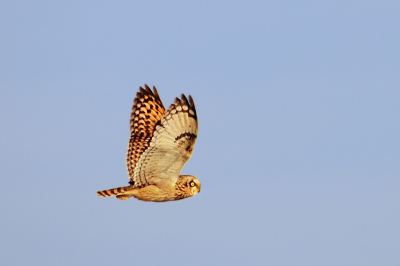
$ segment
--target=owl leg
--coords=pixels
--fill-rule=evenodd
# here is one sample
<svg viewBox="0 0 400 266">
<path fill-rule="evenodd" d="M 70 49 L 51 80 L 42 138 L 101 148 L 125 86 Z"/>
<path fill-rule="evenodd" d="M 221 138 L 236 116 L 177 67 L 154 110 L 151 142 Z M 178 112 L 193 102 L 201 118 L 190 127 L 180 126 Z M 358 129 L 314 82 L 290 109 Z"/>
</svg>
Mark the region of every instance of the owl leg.
<svg viewBox="0 0 400 266">
<path fill-rule="evenodd" d="M 125 200 L 133 196 L 134 195 L 124 194 L 122 195 L 118 195 L 115 197 L 121 200 Z"/>
</svg>

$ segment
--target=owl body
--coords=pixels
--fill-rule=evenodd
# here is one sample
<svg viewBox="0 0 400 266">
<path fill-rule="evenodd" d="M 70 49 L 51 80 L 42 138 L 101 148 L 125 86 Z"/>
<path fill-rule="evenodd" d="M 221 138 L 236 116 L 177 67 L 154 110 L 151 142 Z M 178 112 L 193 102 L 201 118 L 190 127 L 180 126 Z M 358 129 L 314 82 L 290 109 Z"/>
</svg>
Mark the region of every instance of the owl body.
<svg viewBox="0 0 400 266">
<path fill-rule="evenodd" d="M 155 87 L 151 90 L 146 84 L 145 89 L 141 87 L 134 100 L 130 121 L 131 137 L 128 144 L 127 161 L 127 167 L 130 180 L 128 186 L 105 190 L 96 192 L 99 197 L 115 196 L 119 199 L 124 200 L 133 197 L 145 201 L 161 202 L 178 200 L 193 196 L 201 191 L 201 183 L 196 177 L 189 175 L 179 175 L 181 170 L 192 154 L 197 137 L 198 129 L 197 114 L 192 97 L 189 94 L 189 101 L 183 93 L 180 99 L 176 97 L 175 102 L 166 111 Z"/>
<path fill-rule="evenodd" d="M 145 201 L 161 202 L 178 200 L 193 196 L 199 192 L 201 188 L 201 183 L 196 177 L 188 175 L 180 175 L 177 181 L 174 186 L 165 186 L 162 188 L 156 185 L 150 185 L 142 187 L 134 187 L 133 185 L 124 187 L 107 190 L 98 192 L 104 197 L 115 195 L 118 199 L 125 200 L 133 196 L 134 197 L 140 200 Z M 196 185 L 189 185 L 192 181 Z"/>
</svg>

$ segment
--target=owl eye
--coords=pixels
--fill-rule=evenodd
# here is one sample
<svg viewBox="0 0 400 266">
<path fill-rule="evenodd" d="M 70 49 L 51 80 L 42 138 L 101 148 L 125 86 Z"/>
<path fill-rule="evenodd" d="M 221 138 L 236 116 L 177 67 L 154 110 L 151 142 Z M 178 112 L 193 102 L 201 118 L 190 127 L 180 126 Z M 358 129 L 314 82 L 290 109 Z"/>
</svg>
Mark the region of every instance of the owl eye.
<svg viewBox="0 0 400 266">
<path fill-rule="evenodd" d="M 194 187 L 196 185 L 195 182 L 191 181 L 190 184 L 191 187 Z"/>
</svg>

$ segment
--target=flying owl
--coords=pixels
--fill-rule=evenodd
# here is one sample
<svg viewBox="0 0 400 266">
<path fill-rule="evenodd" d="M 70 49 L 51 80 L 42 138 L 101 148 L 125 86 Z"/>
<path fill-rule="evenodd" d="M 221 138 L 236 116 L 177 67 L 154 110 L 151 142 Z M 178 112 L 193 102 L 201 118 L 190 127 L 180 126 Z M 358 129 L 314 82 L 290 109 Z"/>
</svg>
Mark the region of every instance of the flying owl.
<svg viewBox="0 0 400 266">
<path fill-rule="evenodd" d="M 201 182 L 193 175 L 179 175 L 182 168 L 192 155 L 198 132 L 198 125 L 196 109 L 192 98 L 189 94 L 189 100 L 183 93 L 180 99 L 176 97 L 174 102 L 166 111 L 154 85 L 152 91 L 145 83 L 145 89 L 140 87 L 133 104 L 130 122 L 130 139 L 128 145 L 127 158 L 126 162 L 130 181 L 128 186 L 99 191 L 96 194 L 101 197 L 115 196 L 119 199 L 125 200 L 133 196 L 139 200 L 161 202 L 178 200 L 193 196 L 201 191 Z"/>
</svg>

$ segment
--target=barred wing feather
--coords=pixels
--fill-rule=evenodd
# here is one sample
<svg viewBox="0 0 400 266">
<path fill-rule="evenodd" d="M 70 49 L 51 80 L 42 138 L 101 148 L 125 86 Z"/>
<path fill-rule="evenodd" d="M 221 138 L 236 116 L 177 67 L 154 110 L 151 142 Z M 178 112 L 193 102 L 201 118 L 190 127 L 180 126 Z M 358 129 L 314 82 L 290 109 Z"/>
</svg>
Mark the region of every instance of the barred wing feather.
<svg viewBox="0 0 400 266">
<path fill-rule="evenodd" d="M 126 160 L 128 172 L 131 182 L 134 182 L 133 176 L 139 160 L 143 153 L 149 146 L 156 127 L 164 116 L 165 112 L 165 109 L 158 94 L 157 89 L 153 87 L 154 93 L 145 83 L 145 89 L 140 87 L 133 104 L 130 122 L 130 127 L 131 137 L 128 144 L 127 160 Z M 140 182 L 137 182 L 136 186 L 141 186 Z"/>
</svg>

